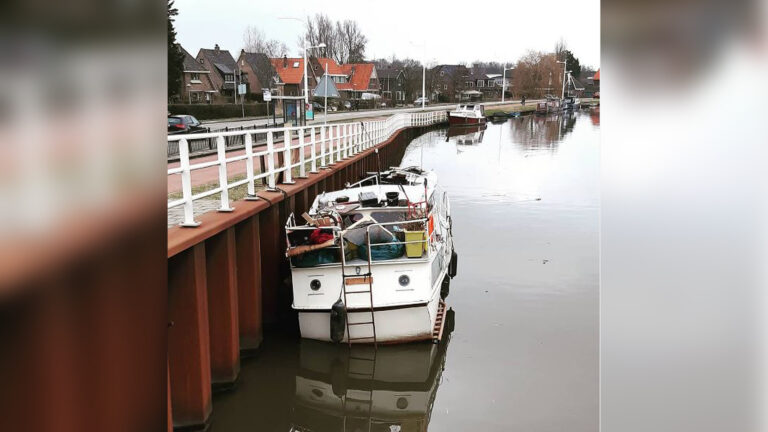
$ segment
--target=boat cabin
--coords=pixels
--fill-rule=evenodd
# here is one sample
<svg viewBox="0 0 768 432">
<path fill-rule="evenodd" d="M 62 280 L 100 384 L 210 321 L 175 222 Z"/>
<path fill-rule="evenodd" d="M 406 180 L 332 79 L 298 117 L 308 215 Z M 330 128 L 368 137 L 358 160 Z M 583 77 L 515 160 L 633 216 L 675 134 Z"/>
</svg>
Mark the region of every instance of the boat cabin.
<svg viewBox="0 0 768 432">
<path fill-rule="evenodd" d="M 323 193 L 316 198 L 307 214 L 302 215 L 307 224 L 297 225 L 295 216 L 289 218 L 286 228 L 288 243 L 288 254 L 292 267 L 307 267 L 341 265 L 363 265 L 368 261 L 407 260 L 424 256 L 434 232 L 433 209 L 440 207 L 432 198 L 437 187 L 435 173 L 423 173 L 417 168 L 412 171 L 401 169 L 373 175 L 342 190 Z"/>
</svg>

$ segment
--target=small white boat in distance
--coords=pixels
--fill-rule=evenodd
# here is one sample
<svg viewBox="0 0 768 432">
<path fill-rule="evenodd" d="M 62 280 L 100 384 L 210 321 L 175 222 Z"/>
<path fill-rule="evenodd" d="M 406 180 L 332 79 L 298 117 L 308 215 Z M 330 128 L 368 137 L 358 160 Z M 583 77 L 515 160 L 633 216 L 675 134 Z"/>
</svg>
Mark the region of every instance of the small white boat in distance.
<svg viewBox="0 0 768 432">
<path fill-rule="evenodd" d="M 471 125 L 484 124 L 486 121 L 483 105 L 469 104 L 459 104 L 455 110 L 449 112 L 448 115 L 450 125 Z"/>
<path fill-rule="evenodd" d="M 456 275 L 457 259 L 453 246 L 448 196 L 438 185 L 436 173 L 409 166 L 377 173 L 344 189 L 320 194 L 302 217 L 306 223 L 298 225 L 292 213 L 286 224 L 287 250 L 292 272 L 293 307 L 298 313 L 301 337 L 325 341 L 355 343 L 399 343 L 423 340 L 437 341 L 441 338 L 445 304 L 443 300 L 448 294 L 450 278 Z"/>
</svg>

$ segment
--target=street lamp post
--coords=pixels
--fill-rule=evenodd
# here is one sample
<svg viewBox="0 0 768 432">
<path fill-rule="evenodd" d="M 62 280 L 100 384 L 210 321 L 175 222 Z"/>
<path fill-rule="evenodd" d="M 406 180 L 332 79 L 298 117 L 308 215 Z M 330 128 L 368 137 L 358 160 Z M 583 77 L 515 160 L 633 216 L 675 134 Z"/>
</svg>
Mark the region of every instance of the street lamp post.
<svg viewBox="0 0 768 432">
<path fill-rule="evenodd" d="M 408 42 L 412 45 L 417 46 L 421 46 L 423 51 L 422 56 L 422 91 L 421 95 L 422 105 L 422 110 L 424 110 L 426 101 L 425 96 L 425 87 L 426 65 L 426 42 L 420 44 L 416 44 L 412 42 Z"/>
<path fill-rule="evenodd" d="M 304 88 L 305 104 L 309 105 L 308 92 L 308 79 L 307 56 L 307 52 L 309 49 L 320 48 L 326 48 L 326 43 L 321 43 L 315 46 L 306 46 L 305 44 L 304 51 Z"/>
<path fill-rule="evenodd" d="M 503 103 L 505 100 L 506 79 L 506 71 L 509 70 L 513 70 L 516 68 L 507 68 L 505 63 L 503 70 L 502 87 L 502 95 L 501 102 Z"/>
</svg>

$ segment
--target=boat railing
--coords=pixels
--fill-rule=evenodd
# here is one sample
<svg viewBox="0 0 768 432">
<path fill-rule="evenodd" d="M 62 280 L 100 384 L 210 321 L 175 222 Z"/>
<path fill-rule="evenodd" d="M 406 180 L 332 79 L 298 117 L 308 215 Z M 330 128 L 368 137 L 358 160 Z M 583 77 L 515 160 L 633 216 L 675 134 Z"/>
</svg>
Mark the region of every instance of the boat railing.
<svg viewBox="0 0 768 432">
<path fill-rule="evenodd" d="M 194 227 L 199 225 L 194 216 L 194 201 L 218 195 L 220 202 L 219 212 L 230 212 L 234 210 L 230 203 L 229 193 L 233 188 L 246 186 L 247 199 L 256 199 L 256 182 L 264 183 L 267 190 L 278 191 L 278 184 L 293 184 L 295 176 L 302 177 L 370 149 L 384 142 L 400 129 L 430 125 L 445 122 L 447 118 L 444 111 L 398 113 L 385 119 L 323 125 L 314 125 L 213 132 L 208 133 L 171 135 L 167 137 L 168 145 L 178 145 L 179 161 L 169 165 L 167 176 L 181 176 L 181 197 L 167 201 L 167 208 L 183 207 L 183 226 Z M 216 159 L 192 163 L 190 156 L 190 142 L 197 139 L 212 139 L 216 141 Z M 194 191 L 192 178 L 194 171 L 218 166 L 218 181 L 211 185 L 202 185 L 203 191 Z M 244 152 L 227 152 L 227 137 L 241 136 L 244 143 Z M 244 164 L 246 173 L 243 178 L 231 178 L 229 171 L 232 164 Z M 266 135 L 266 144 L 256 144 L 253 138 Z"/>
</svg>

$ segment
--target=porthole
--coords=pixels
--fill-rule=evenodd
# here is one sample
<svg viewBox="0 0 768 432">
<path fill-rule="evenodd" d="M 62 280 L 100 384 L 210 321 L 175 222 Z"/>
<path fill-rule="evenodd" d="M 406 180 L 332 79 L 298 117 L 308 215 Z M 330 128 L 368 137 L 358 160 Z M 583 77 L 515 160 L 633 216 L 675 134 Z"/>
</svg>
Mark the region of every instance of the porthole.
<svg viewBox="0 0 768 432">
<path fill-rule="evenodd" d="M 399 284 L 404 287 L 408 285 L 410 283 L 410 279 L 408 275 L 401 275 L 398 280 Z"/>
<path fill-rule="evenodd" d="M 405 397 L 401 397 L 397 399 L 396 403 L 396 407 L 399 409 L 403 410 L 407 408 L 408 406 L 408 401 Z"/>
<path fill-rule="evenodd" d="M 310 288 L 314 291 L 315 291 L 319 290 L 321 286 L 321 282 L 317 279 L 313 279 L 310 283 Z"/>
</svg>

